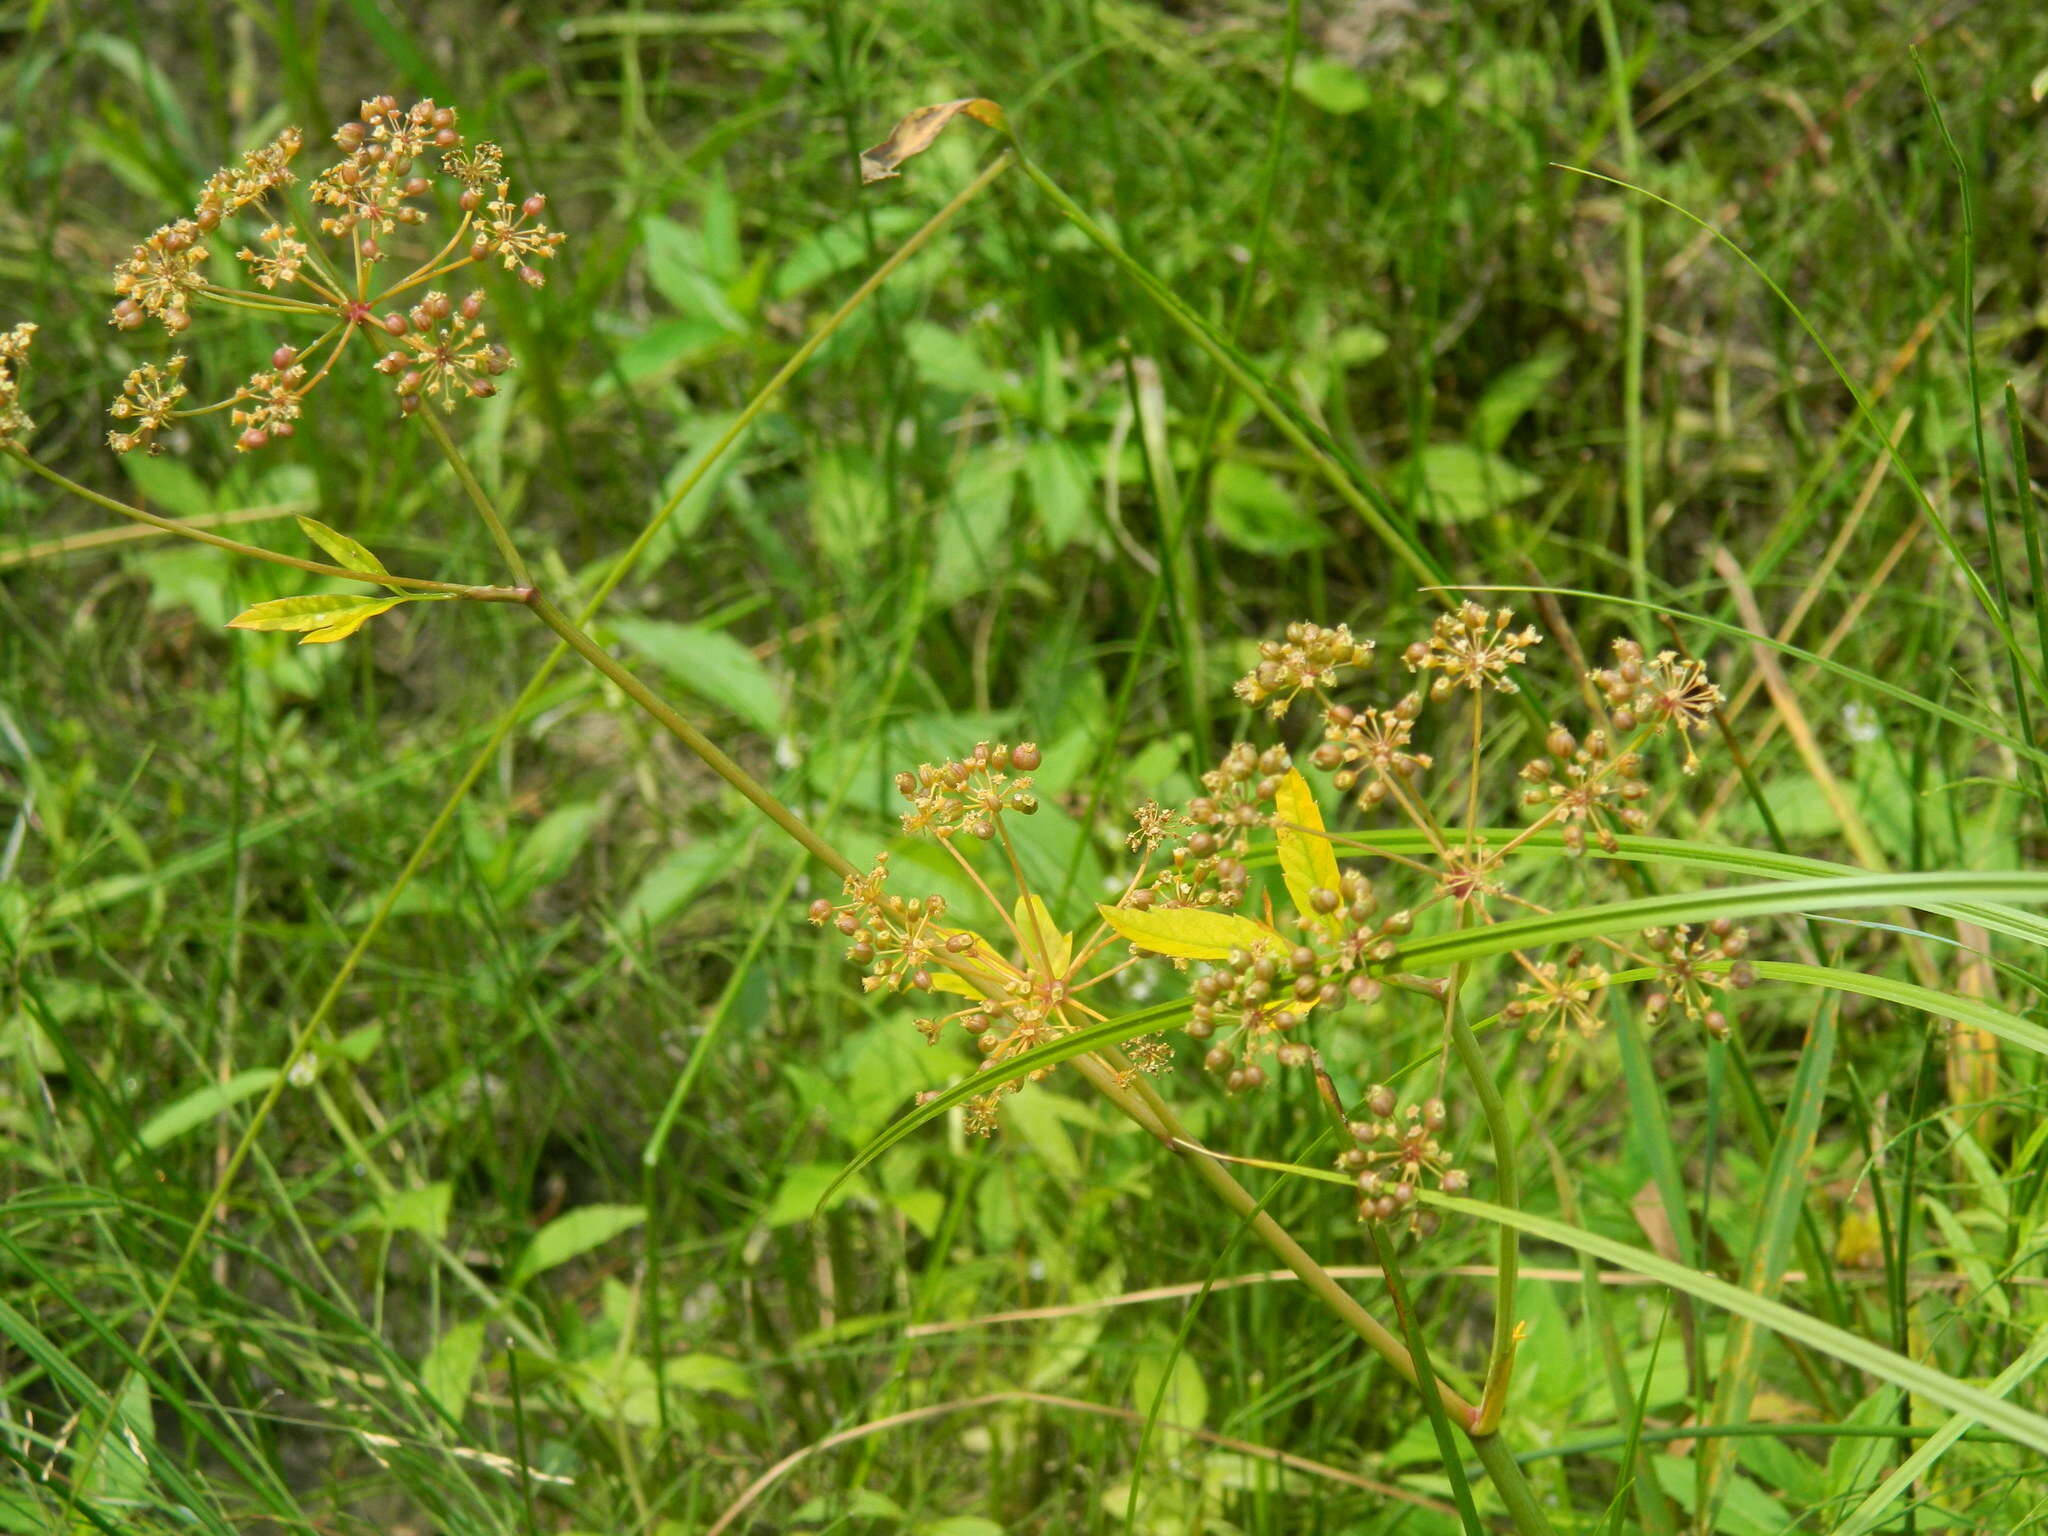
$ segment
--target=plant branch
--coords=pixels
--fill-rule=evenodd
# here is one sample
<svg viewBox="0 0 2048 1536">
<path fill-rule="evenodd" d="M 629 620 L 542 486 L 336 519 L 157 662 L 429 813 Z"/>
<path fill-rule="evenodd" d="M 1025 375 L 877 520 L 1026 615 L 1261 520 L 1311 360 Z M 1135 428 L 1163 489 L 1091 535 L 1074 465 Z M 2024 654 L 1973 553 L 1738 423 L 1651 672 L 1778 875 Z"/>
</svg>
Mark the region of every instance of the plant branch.
<svg viewBox="0 0 2048 1536">
<path fill-rule="evenodd" d="M 453 583 L 387 574 L 379 575 L 286 555 L 216 534 L 193 524 L 159 516 L 97 492 L 40 463 L 20 448 L 11 445 L 1 450 L 46 480 L 85 501 L 156 530 L 217 547 L 227 552 L 321 576 L 446 595 L 475 601 L 523 603 L 528 595 L 522 588 Z"/>
</svg>

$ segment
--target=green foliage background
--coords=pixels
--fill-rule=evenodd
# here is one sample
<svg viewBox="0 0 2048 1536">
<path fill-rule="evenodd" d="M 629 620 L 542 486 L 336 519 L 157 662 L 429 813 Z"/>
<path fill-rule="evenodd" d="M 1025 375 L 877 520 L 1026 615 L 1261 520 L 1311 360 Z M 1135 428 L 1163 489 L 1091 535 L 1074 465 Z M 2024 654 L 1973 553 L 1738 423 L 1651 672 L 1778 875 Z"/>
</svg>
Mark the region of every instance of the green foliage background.
<svg viewBox="0 0 2048 1536">
<path fill-rule="evenodd" d="M 1163 1417 L 1441 1498 L 1435 1441 L 1395 1382 L 1283 1284 L 1221 1288 L 1183 1325 L 1179 1298 L 913 1336 L 906 1329 L 1258 1271 L 1262 1261 L 1142 1137 L 1053 1088 L 1018 1096 L 996 1141 L 914 1137 L 811 1217 L 850 1154 L 966 1058 L 920 1044 L 902 1003 L 863 997 L 807 925 L 789 852 L 611 690 L 563 673 L 347 989 L 312 1080 L 288 1091 L 153 1364 L 117 1405 L 103 1397 L 265 1075 L 547 638 L 510 609 L 416 609 L 317 652 L 220 627 L 246 603 L 295 589 L 194 545 L 62 542 L 106 521 L 15 474 L 0 480 L 0 1427 L 0 1530 L 64 1530 L 43 1474 L 111 1411 L 123 1426 L 87 1494 L 121 1529 L 697 1532 L 778 1457 L 896 1411 L 971 1404 L 819 1452 L 756 1506 L 757 1530 L 1086 1531 L 1151 1531 L 1442 1531 L 1456 1523 L 1346 1481 L 1169 1433 L 1019 1393 Z M 1576 588 L 1747 625 L 1715 552 L 1728 551 L 1772 627 L 1893 689 L 1786 663 L 1818 746 L 1891 869 L 2018 870 L 2040 853 L 2038 775 L 1910 698 L 2037 740 L 2004 646 L 1813 339 L 1756 275 L 1684 217 L 1567 166 L 1638 182 L 1723 230 L 1794 298 L 1861 388 L 1972 570 L 2004 569 L 2023 654 L 2041 664 L 2025 534 L 1998 392 L 2013 384 L 2025 454 L 2042 463 L 2045 22 L 2024 5 L 1616 5 L 1614 53 L 1596 6 L 1306 4 L 1292 77 L 1282 4 L 486 6 L 54 4 L 0 8 L 0 324 L 36 319 L 36 452 L 83 482 L 179 517 L 270 508 L 237 534 L 300 553 L 292 510 L 344 527 L 403 569 L 459 580 L 496 564 L 438 457 L 367 372 L 325 388 L 293 443 L 247 457 L 202 423 L 167 458 L 116 460 L 100 446 L 120 375 L 161 347 L 106 325 L 111 266 L 230 156 L 297 121 L 310 145 L 378 90 L 454 103 L 571 235 L 545 291 L 495 296 L 519 369 L 461 428 L 551 591 L 586 585 L 795 344 L 995 150 L 965 121 L 898 180 L 862 191 L 854 155 L 915 104 L 992 95 L 1048 172 L 1354 458 L 1458 581 Z M 612 605 L 602 633 L 851 850 L 887 843 L 894 769 L 1000 734 L 1045 746 L 1035 857 L 1076 909 L 1120 869 L 1127 806 L 1176 798 L 1249 720 L 1227 691 L 1257 636 L 1306 615 L 1405 645 L 1435 602 L 1170 322 L 1018 176 L 1006 177 L 842 332 L 683 512 Z M 1654 1247 L 1639 1196 L 1675 1147 L 1718 1269 L 1736 1270 L 1770 1191 L 1805 1185 L 1796 1304 L 1981 1381 L 2048 1322 L 2031 1238 L 2044 1216 L 2038 1061 L 2016 1050 L 1972 1070 L 1921 1014 L 1851 999 L 1810 1166 L 1766 1167 L 1715 1057 L 1671 1031 L 1632 1085 L 1612 1039 L 1515 1075 L 1532 1147 L 1554 1146 L 1584 1225 Z M 1699 1409 L 1727 1327 L 1533 1250 L 1516 1432 L 1541 1491 L 1596 1529 L 1628 1425 L 1595 1343 L 1610 1335 L 1653 1430 Z M 1772 1344 L 1754 1419 L 1802 1418 L 1821 1433 L 1745 1438 L 1721 1531 L 1826 1530 L 1899 1456 L 1894 1442 L 1823 1433 L 1900 1418 L 1889 1388 Z M 1972 1440 L 1951 1454 L 1918 1529 L 2017 1530 L 2039 1522 L 2036 1459 Z M 1838 813 L 1760 701 L 1737 722 L 1763 802 L 1793 852 L 1854 862 Z M 1483 1350 L 1487 1230 L 1453 1223 L 1410 1272 L 1441 1356 Z M 1188 1061 L 1175 1088 L 1196 1127 L 1234 1146 L 1302 1151 L 1321 1127 L 1305 1092 L 1225 1104 Z M 1811 1001 L 1766 987 L 1740 1021 L 1768 1127 L 1791 1087 Z M 1704 842 L 1766 846 L 1767 820 L 1714 753 L 1672 829 Z M 2039 1017 L 2039 952 L 2001 939 L 1998 969 L 1942 948 L 1943 985 Z M 1834 1264 L 1868 1211 L 1872 1147 L 1920 1236 L 1866 1276 Z M 1334 1264 L 1371 1262 L 1344 1198 L 1288 1183 L 1274 1206 Z M 216 396 L 280 339 L 208 316 L 190 350 Z M 1154 384 L 1189 537 L 1165 558 L 1143 431 Z M 1402 1065 L 1419 1043 L 1355 1024 L 1325 1048 L 1348 1087 Z M 1560 608 L 1588 654 L 1655 621 L 1587 596 Z M 1894 933 L 1830 931 L 1835 963 L 1912 976 Z M 1684 631 L 1732 691 L 1753 664 L 1720 630 Z M 1682 1503 L 1698 1448 L 1674 1432 L 1653 1458 Z M 1972 434 L 1971 333 L 1991 475 Z M 1959 160 L 1975 214 L 1968 304 Z M 1545 707 L 1573 693 L 1553 655 Z"/>
</svg>

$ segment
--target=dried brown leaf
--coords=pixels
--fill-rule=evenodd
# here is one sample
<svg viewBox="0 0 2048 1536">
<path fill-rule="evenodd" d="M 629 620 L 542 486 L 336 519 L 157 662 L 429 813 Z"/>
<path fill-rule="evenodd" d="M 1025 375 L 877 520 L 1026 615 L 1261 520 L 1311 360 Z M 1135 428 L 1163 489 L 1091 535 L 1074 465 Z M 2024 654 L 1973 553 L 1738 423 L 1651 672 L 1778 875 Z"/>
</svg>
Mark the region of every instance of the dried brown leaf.
<svg viewBox="0 0 2048 1536">
<path fill-rule="evenodd" d="M 1005 128 L 1004 112 L 996 102 L 985 98 L 964 98 L 916 109 L 901 120 L 885 141 L 861 153 L 860 164 L 863 185 L 898 176 L 903 163 L 928 149 L 954 118 L 964 114 L 1000 132 Z"/>
</svg>

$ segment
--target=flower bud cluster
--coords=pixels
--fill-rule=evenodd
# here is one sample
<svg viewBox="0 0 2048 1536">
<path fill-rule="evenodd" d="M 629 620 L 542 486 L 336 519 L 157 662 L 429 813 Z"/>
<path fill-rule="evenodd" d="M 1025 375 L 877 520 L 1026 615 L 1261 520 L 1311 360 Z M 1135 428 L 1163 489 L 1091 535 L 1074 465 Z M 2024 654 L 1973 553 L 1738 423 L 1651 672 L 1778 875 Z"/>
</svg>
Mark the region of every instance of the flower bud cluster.
<svg viewBox="0 0 2048 1536">
<path fill-rule="evenodd" d="M 1714 995 L 1726 989 L 1745 990 L 1755 984 L 1757 974 L 1746 959 L 1749 931 L 1727 918 L 1716 918 L 1701 929 L 1691 925 L 1645 930 L 1641 937 L 1657 958 L 1660 973 L 1655 988 L 1644 999 L 1645 1012 L 1653 1023 L 1661 1021 L 1673 1006 L 1717 1039 L 1726 1039 L 1731 1026 Z"/>
<path fill-rule="evenodd" d="M 20 322 L 0 334 L 0 447 L 17 446 L 21 438 L 33 429 L 33 423 L 20 403 L 20 367 L 26 360 L 38 327 L 31 322 Z"/>
<path fill-rule="evenodd" d="M 938 922 L 946 910 L 943 897 L 905 898 L 885 890 L 889 872 L 887 851 L 878 854 L 872 871 L 847 877 L 843 889 L 847 900 L 837 905 L 822 897 L 812 903 L 807 914 L 814 925 L 830 923 L 851 942 L 845 957 L 849 963 L 867 969 L 862 988 L 868 992 L 892 986 L 897 990 L 932 991 L 933 972 L 954 933 Z"/>
<path fill-rule="evenodd" d="M 949 840 L 962 831 L 984 841 L 996 837 L 1000 819 L 1007 811 L 1030 816 L 1039 808 L 1028 777 L 1013 777 L 1013 770 L 1026 776 L 1038 767 L 1043 757 L 1035 743 L 1008 744 L 981 742 L 965 758 L 936 765 L 927 763 L 896 775 L 896 789 L 912 806 L 902 817 L 903 831 Z"/>
<path fill-rule="evenodd" d="M 1419 1237 L 1432 1235 L 1439 1225 L 1436 1214 L 1421 1207 L 1417 1195 L 1426 1180 L 1433 1180 L 1442 1193 L 1459 1197 L 1470 1190 L 1470 1176 L 1452 1164 L 1438 1137 L 1449 1119 L 1443 1099 L 1434 1097 L 1401 1110 L 1394 1089 L 1378 1083 L 1368 1091 L 1363 1115 L 1345 1124 L 1351 1144 L 1337 1158 L 1338 1169 L 1355 1176 L 1360 1221 L 1393 1222 L 1406 1216 L 1410 1233 Z"/>
<path fill-rule="evenodd" d="M 1300 1067 L 1312 1061 L 1313 1051 L 1296 1031 L 1311 1009 L 1335 1010 L 1350 1002 L 1371 1004 L 1383 995 L 1383 984 L 1368 968 L 1392 960 L 1400 937 L 1412 930 L 1412 914 L 1402 910 L 1381 916 L 1379 899 L 1365 876 L 1356 870 L 1342 872 L 1339 889 L 1314 888 L 1310 893 L 1311 915 L 1296 919 L 1301 935 L 1291 950 L 1239 948 L 1194 981 L 1187 1035 L 1208 1046 L 1203 1062 L 1234 1093 L 1263 1086 L 1268 1079 L 1261 1058 L 1271 1055 L 1281 1067 Z"/>
<path fill-rule="evenodd" d="M 1271 747 L 1262 753 L 1242 742 L 1231 747 L 1217 767 L 1202 774 L 1203 793 L 1192 800 L 1176 818 L 1148 805 L 1138 814 L 1139 830 L 1130 842 L 1134 848 L 1142 842 L 1149 852 L 1169 836 L 1175 841 L 1164 866 L 1144 884 L 1134 883 L 1119 904 L 1139 910 L 1168 909 L 1198 906 L 1232 909 L 1242 901 L 1250 876 L 1244 857 L 1250 848 L 1250 832 L 1269 823 L 1272 804 L 1292 761 L 1282 747 Z"/>
<path fill-rule="evenodd" d="M 1341 792 L 1355 792 L 1360 807 L 1374 809 L 1397 789 L 1434 764 L 1431 755 L 1409 750 L 1423 699 L 1412 691 L 1387 710 L 1371 707 L 1359 710 L 1344 704 L 1333 704 L 1324 713 L 1324 739 L 1310 754 L 1311 765 L 1332 775 L 1332 784 Z"/>
<path fill-rule="evenodd" d="M 482 291 L 473 291 L 457 304 L 444 292 L 430 292 L 410 309 L 408 319 L 394 328 L 387 317 L 384 329 L 398 337 L 400 346 L 384 354 L 374 366 L 381 373 L 394 379 L 401 412 L 410 415 L 419 409 L 423 399 L 438 399 L 445 411 L 454 410 L 458 397 L 485 398 L 498 392 L 495 380 L 514 365 L 505 346 L 488 341 L 486 328 L 478 321 L 486 300 Z"/>
<path fill-rule="evenodd" d="M 1260 642 L 1258 666 L 1234 684 L 1234 693 L 1249 706 L 1264 706 L 1274 720 L 1283 717 L 1296 697 L 1304 691 L 1320 693 L 1336 683 L 1341 669 L 1365 666 L 1374 650 L 1374 642 L 1355 640 L 1346 624 L 1327 628 L 1303 620 L 1288 624 L 1283 639 Z"/>
<path fill-rule="evenodd" d="M 130 372 L 124 380 L 121 394 L 109 408 L 109 414 L 129 424 L 127 430 L 110 433 L 110 441 L 118 452 L 128 452 L 140 447 L 153 456 L 165 451 L 155 437 L 175 418 L 177 402 L 189 392 L 180 379 L 187 359 L 181 354 L 172 356 L 164 365 L 146 364 Z"/>
<path fill-rule="evenodd" d="M 1603 1030 L 1605 1022 L 1599 1010 L 1599 1000 L 1610 983 L 1609 972 L 1599 964 L 1587 962 L 1580 947 L 1571 948 L 1562 965 L 1554 961 L 1524 962 L 1526 979 L 1516 985 L 1516 996 L 1500 1010 L 1503 1022 L 1524 1027 L 1531 1038 L 1551 1040 L 1549 1055 L 1554 1059 L 1572 1036 L 1589 1039 Z"/>
<path fill-rule="evenodd" d="M 1484 689 L 1513 694 L 1519 690 L 1509 671 L 1525 661 L 1527 652 L 1543 639 L 1533 625 L 1512 631 L 1513 611 L 1504 607 L 1490 613 L 1481 604 L 1467 600 L 1454 612 L 1439 616 L 1427 641 L 1415 641 L 1404 650 L 1403 661 L 1411 672 L 1431 671 L 1436 674 L 1430 685 L 1431 697 L 1441 699 L 1460 686 L 1475 692 Z"/>
<path fill-rule="evenodd" d="M 1647 660 L 1641 644 L 1623 637 L 1614 641 L 1614 665 L 1588 673 L 1588 679 L 1602 692 L 1617 731 L 1628 733 L 1641 728 L 1654 735 L 1673 729 L 1684 751 L 1683 768 L 1688 774 L 1697 770 L 1698 759 L 1688 736 L 1703 731 L 1724 698 L 1721 691 L 1710 679 L 1702 662 L 1666 650 Z"/>
<path fill-rule="evenodd" d="M 1530 759 L 1519 772 L 1525 786 L 1521 801 L 1526 808 L 1537 808 L 1546 820 L 1559 823 L 1566 853 L 1576 856 L 1584 853 L 1589 829 L 1603 851 L 1612 855 L 1618 847 L 1615 824 L 1633 834 L 1647 831 L 1651 820 L 1645 804 L 1649 793 L 1640 753 L 1631 748 L 1615 752 L 1604 730 L 1592 729 L 1581 743 L 1566 727 L 1552 722 L 1544 738 L 1544 755 Z"/>
<path fill-rule="evenodd" d="M 176 417 L 231 407 L 238 451 L 251 451 L 292 434 L 306 395 L 326 378 L 358 330 L 398 342 L 371 362 L 392 381 L 402 412 L 410 414 L 432 399 L 451 409 L 457 400 L 489 396 L 513 359 L 490 340 L 480 320 L 482 293 L 458 301 L 432 290 L 403 313 L 385 310 L 385 301 L 468 265 L 497 260 L 532 287 L 545 281 L 538 264 L 553 256 L 566 237 L 541 222 L 547 200 L 538 192 L 514 202 L 497 145 L 465 141 L 455 109 L 424 100 L 403 107 L 390 95 L 363 100 L 359 114 L 332 135 L 342 157 L 312 178 L 308 192 L 319 222 L 301 223 L 296 209 L 274 194 L 294 180 L 292 162 L 304 145 L 300 131 L 291 127 L 204 183 L 193 216 L 164 225 L 139 244 L 115 270 L 113 324 L 132 331 L 154 317 L 173 335 L 188 329 L 199 301 L 302 320 L 325 328 L 313 344 L 281 343 L 269 369 L 257 373 L 227 401 L 184 409 L 173 360 L 153 379 L 143 369 L 131 374 L 111 412 L 124 426 L 108 434 L 115 451 L 161 451 L 160 433 Z M 436 157 L 440 174 L 458 183 L 452 232 L 423 245 L 421 265 L 373 292 L 372 274 L 395 255 L 393 236 L 435 219 Z M 213 235 L 229 236 L 228 220 L 245 210 L 264 219 L 258 235 L 235 251 L 253 288 L 211 284 L 203 273 Z M 328 260 L 320 236 L 347 242 L 342 261 Z"/>
</svg>

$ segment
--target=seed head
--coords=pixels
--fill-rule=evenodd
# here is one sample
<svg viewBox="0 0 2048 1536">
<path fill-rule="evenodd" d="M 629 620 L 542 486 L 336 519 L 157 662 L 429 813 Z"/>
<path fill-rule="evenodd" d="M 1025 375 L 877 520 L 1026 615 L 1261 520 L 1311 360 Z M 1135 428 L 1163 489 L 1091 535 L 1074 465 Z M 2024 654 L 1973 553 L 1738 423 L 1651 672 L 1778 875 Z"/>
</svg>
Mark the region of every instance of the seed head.
<svg viewBox="0 0 2048 1536">
<path fill-rule="evenodd" d="M 0 335 L 0 447 L 17 446 L 34 425 L 20 404 L 20 367 L 26 360 L 38 327 L 31 322 L 20 322 Z"/>
</svg>

